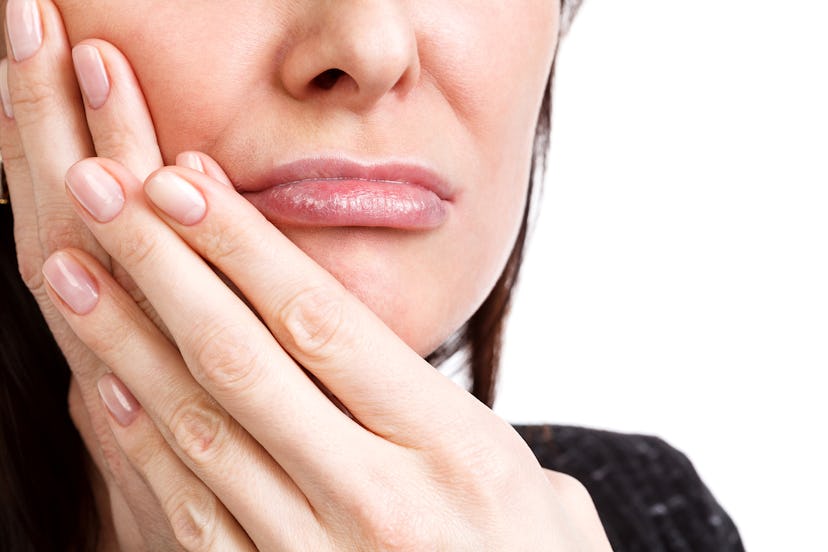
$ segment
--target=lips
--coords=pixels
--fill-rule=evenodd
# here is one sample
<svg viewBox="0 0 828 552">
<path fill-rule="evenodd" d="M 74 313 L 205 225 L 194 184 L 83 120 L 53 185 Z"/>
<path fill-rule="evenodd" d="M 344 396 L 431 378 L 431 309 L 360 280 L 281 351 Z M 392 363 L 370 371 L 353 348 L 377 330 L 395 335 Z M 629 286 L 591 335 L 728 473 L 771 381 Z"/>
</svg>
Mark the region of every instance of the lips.
<svg viewBox="0 0 828 552">
<path fill-rule="evenodd" d="M 387 227 L 408 230 L 425 230 L 439 227 L 446 220 L 452 192 L 447 182 L 432 171 L 419 165 L 398 163 L 371 165 L 363 165 L 345 159 L 305 159 L 277 167 L 256 179 L 238 186 L 240 193 L 276 225 L 321 227 L 335 226 Z"/>
</svg>

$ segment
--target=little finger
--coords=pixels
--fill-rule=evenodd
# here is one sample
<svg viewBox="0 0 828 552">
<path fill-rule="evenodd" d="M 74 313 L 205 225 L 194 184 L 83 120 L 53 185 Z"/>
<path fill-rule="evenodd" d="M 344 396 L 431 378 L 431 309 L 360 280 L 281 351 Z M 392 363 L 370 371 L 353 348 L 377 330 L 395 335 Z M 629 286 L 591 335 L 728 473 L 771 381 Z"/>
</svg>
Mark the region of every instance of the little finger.
<svg viewBox="0 0 828 552">
<path fill-rule="evenodd" d="M 83 397 L 81 389 L 76 378 L 72 376 L 68 398 L 70 417 L 99 473 L 90 471 L 91 486 L 95 489 L 105 486 L 109 496 L 95 493 L 96 505 L 102 518 L 99 534 L 100 549 L 110 550 L 119 546 L 124 551 L 141 550 L 168 550 L 175 539 L 170 528 L 166 533 L 144 531 L 144 527 L 156 527 L 168 525 L 154 494 L 133 467 L 115 439 L 109 427 L 109 416 L 95 384 L 95 396 L 90 400 Z M 100 411 L 103 424 L 98 424 L 89 411 L 90 405 Z M 100 439 L 105 431 L 107 440 Z"/>
<path fill-rule="evenodd" d="M 153 423 L 130 392 L 116 376 L 108 374 L 99 379 L 98 388 L 102 399 L 111 415 L 109 419 L 111 430 L 124 452 L 155 494 L 166 516 L 176 540 L 185 550 L 194 552 L 209 550 L 257 550 L 250 539 L 238 523 L 218 499 L 181 461 L 169 447 Z M 144 528 L 142 532 L 165 533 L 168 527 Z"/>
</svg>

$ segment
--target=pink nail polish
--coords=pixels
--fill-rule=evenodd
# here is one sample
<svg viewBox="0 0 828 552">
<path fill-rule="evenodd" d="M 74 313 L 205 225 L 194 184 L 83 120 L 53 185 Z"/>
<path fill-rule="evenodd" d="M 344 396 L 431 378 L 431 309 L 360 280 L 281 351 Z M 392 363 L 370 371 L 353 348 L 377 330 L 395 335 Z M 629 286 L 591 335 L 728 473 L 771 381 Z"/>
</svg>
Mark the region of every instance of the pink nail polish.
<svg viewBox="0 0 828 552">
<path fill-rule="evenodd" d="M 84 315 L 92 311 L 97 304 L 99 296 L 97 287 L 93 279 L 86 269 L 71 256 L 67 254 L 58 252 L 49 257 L 44 263 L 42 270 L 43 275 L 52 288 L 75 314 Z"/>
<path fill-rule="evenodd" d="M 3 110 L 5 114 L 9 119 L 13 118 L 12 104 L 11 102 L 8 84 L 8 60 L 4 57 L 0 62 L 0 99 L 2 100 Z"/>
<path fill-rule="evenodd" d="M 97 109 L 104 105 L 110 92 L 110 83 L 100 51 L 96 47 L 86 44 L 79 44 L 72 49 L 72 56 L 78 82 L 89 106 L 93 109 Z"/>
<path fill-rule="evenodd" d="M 99 380 L 97 385 L 99 393 L 106 407 L 111 414 L 121 426 L 126 427 L 130 425 L 136 418 L 140 411 L 140 405 L 133 395 L 121 381 L 113 374 L 110 373 L 105 375 Z"/>
<path fill-rule="evenodd" d="M 71 167 L 66 175 L 66 184 L 68 189 L 81 205 L 99 222 L 108 222 L 114 219 L 121 211 L 125 202 L 123 191 L 119 183 L 105 170 L 96 161 L 87 160 L 78 163 Z"/>
<path fill-rule="evenodd" d="M 43 33 L 39 9 L 36 0 L 9 0 L 6 9 L 7 32 L 13 57 L 18 62 L 24 61 L 35 54 L 42 44 Z"/>
<path fill-rule="evenodd" d="M 180 223 L 187 226 L 195 224 L 202 220 L 206 212 L 206 201 L 199 191 L 188 182 L 172 172 L 159 172 L 145 184 L 144 190 L 149 199 L 162 211 Z"/>
</svg>

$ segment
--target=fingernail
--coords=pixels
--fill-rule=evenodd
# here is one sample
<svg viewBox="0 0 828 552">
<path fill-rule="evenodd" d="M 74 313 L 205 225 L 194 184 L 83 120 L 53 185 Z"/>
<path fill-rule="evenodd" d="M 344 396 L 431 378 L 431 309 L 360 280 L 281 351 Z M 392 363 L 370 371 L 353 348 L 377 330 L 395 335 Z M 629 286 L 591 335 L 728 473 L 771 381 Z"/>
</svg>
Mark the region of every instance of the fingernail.
<svg viewBox="0 0 828 552">
<path fill-rule="evenodd" d="M 109 222 L 119 214 L 124 204 L 124 194 L 118 182 L 96 162 L 90 160 L 78 163 L 70 168 L 66 175 L 66 184 L 69 190 L 81 205 L 99 222 Z"/>
<path fill-rule="evenodd" d="M 72 55 L 75 69 L 79 84 L 89 106 L 93 109 L 97 109 L 105 103 L 110 91 L 110 82 L 100 52 L 96 47 L 86 44 L 82 44 L 74 47 L 72 51 Z"/>
<path fill-rule="evenodd" d="M 180 165 L 184 167 L 190 168 L 199 172 L 206 174 L 204 166 L 199 156 L 192 152 L 187 152 L 182 155 L 180 161 Z"/>
<path fill-rule="evenodd" d="M 206 213 L 206 201 L 199 191 L 188 182 L 172 172 L 160 172 L 150 179 L 145 185 L 144 189 L 146 194 L 153 203 L 166 214 L 180 223 L 188 226 L 199 222 Z"/>
<path fill-rule="evenodd" d="M 176 158 L 176 165 L 189 168 L 205 174 L 229 188 L 235 189 L 224 172 L 217 163 L 208 156 L 203 156 L 195 152 L 181 152 Z"/>
<path fill-rule="evenodd" d="M 39 9 L 36 0 L 9 0 L 6 9 L 7 32 L 12 52 L 13 58 L 18 62 L 25 60 L 35 54 L 42 44 L 43 33 Z"/>
<path fill-rule="evenodd" d="M 104 375 L 98 382 L 97 386 L 100 395 L 107 409 L 120 425 L 125 427 L 130 425 L 136 418 L 140 411 L 140 405 L 133 395 L 121 381 L 113 374 L 109 373 Z"/>
<path fill-rule="evenodd" d="M 85 315 L 92 311 L 97 304 L 99 295 L 97 287 L 93 279 L 84 267 L 68 254 L 60 253 L 55 253 L 46 260 L 42 268 L 43 275 L 48 283 L 57 294 L 76 314 Z"/>
<path fill-rule="evenodd" d="M 2 99 L 3 110 L 5 114 L 9 119 L 13 119 L 13 113 L 8 84 L 8 60 L 4 57 L 0 62 L 0 99 Z"/>
</svg>

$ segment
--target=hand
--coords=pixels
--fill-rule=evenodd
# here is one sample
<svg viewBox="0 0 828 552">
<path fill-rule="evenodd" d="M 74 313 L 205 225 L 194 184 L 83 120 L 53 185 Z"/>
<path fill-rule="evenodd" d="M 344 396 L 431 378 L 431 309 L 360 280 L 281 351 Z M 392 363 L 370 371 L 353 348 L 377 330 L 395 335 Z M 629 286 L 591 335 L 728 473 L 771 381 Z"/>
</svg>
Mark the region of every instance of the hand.
<svg viewBox="0 0 828 552">
<path fill-rule="evenodd" d="M 92 108 L 88 97 L 85 109 L 78 90 L 71 52 L 57 8 L 48 0 L 39 1 L 43 29 L 40 46 L 36 51 L 18 46 L 19 61 L 11 57 L 0 64 L 0 84 L 3 88 L 4 112 L 0 114 L 0 147 L 11 193 L 19 271 L 38 303 L 49 326 L 73 371 L 69 400 L 70 413 L 109 489 L 109 504 L 98 504 L 103 515 L 109 507 L 123 526 L 117 528 L 123 544 L 142 542 L 150 549 L 166 549 L 173 538 L 171 531 L 159 540 L 158 522 L 166 522 L 158 513 L 155 497 L 131 466 L 112 436 L 96 388 L 96 381 L 109 370 L 75 335 L 47 298 L 41 271 L 43 260 L 55 250 L 65 247 L 79 247 L 95 256 L 152 319 L 161 324 L 140 291 L 117 264 L 112 262 L 76 215 L 66 196 L 63 181 L 67 169 L 79 160 L 96 154 L 117 160 L 137 175 L 145 176 L 163 164 L 148 109 L 128 63 L 114 47 L 101 41 L 85 41 L 74 53 L 82 61 L 90 59 L 90 45 L 97 48 L 105 63 L 111 88 L 105 104 Z M 127 537 L 127 528 L 143 527 L 156 525 L 149 542 L 137 530 Z M 21 26 L 10 20 L 7 36 L 20 38 Z M 143 523 L 130 519 L 135 514 Z M 6 52 L 14 51 L 7 43 Z"/>
<path fill-rule="evenodd" d="M 567 476 L 545 473 L 518 434 L 483 405 L 440 374 L 390 331 L 372 312 L 286 238 L 231 187 L 195 170 L 172 166 L 153 173 L 144 184 L 120 164 L 108 159 L 85 159 L 66 174 L 79 213 L 103 247 L 130 273 L 172 333 L 173 346 L 93 257 L 76 249 L 51 256 L 43 269 L 55 293 L 49 293 L 76 333 L 120 378 L 105 377 L 102 391 L 116 418 L 113 430 L 125 452 L 159 498 L 180 542 L 188 550 L 243 548 L 253 549 L 370 550 L 603 550 L 609 547 L 587 493 Z M 344 404 L 359 424 L 338 410 L 302 371 L 307 369 Z M 255 313 L 215 275 L 208 262 L 215 264 L 244 294 Z M 123 383 L 144 407 L 140 411 Z"/>
</svg>

